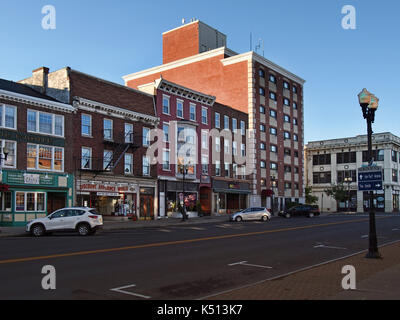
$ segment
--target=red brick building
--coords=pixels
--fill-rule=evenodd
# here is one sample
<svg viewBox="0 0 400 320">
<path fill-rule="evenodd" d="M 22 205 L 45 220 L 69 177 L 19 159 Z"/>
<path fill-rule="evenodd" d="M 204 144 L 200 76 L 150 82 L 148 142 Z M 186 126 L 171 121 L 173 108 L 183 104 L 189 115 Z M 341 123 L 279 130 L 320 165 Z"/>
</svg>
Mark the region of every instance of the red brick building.
<svg viewBox="0 0 400 320">
<path fill-rule="evenodd" d="M 163 64 L 146 70 L 137 72 L 123 77 L 126 85 L 133 88 L 152 82 L 162 77 L 186 87 L 215 96 L 217 102 L 234 108 L 248 114 L 248 123 L 252 138 L 248 141 L 251 144 L 248 167 L 255 169 L 251 177 L 251 198 L 250 205 L 271 205 L 269 196 L 272 186 L 273 176 L 277 182 L 277 187 L 274 191 L 278 205 L 282 208 L 287 201 L 304 201 L 303 154 L 304 138 L 303 79 L 252 51 L 242 54 L 238 54 L 227 48 L 225 35 L 199 21 L 195 21 L 163 34 Z"/>
<path fill-rule="evenodd" d="M 34 71 L 32 77 L 21 81 L 42 92 L 74 107 L 75 111 L 70 122 L 70 130 L 71 138 L 68 142 L 71 147 L 71 152 L 73 159 L 71 163 L 75 174 L 75 205 L 96 207 L 102 215 L 135 215 L 143 219 L 153 219 L 157 214 L 158 210 L 156 174 L 156 167 L 151 165 L 150 160 L 147 156 L 147 150 L 150 144 L 148 140 L 148 133 L 158 125 L 153 96 L 136 90 L 85 74 L 68 67 L 51 73 L 47 68 L 41 68 Z"/>
</svg>

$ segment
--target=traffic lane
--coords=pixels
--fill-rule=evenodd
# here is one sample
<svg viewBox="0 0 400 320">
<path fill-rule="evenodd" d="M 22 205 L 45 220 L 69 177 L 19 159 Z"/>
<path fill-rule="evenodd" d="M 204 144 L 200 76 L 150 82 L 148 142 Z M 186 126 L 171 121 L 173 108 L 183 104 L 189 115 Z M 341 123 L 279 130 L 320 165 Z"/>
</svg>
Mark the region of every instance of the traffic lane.
<svg viewBox="0 0 400 320">
<path fill-rule="evenodd" d="M 281 234 L 274 233 L 252 237 L 225 239 L 214 242 L 206 242 L 188 243 L 177 246 L 120 252 L 115 252 L 105 255 L 80 256 L 73 259 L 55 259 L 47 261 L 56 265 L 58 284 L 57 293 L 51 293 L 49 297 L 60 298 L 76 298 L 78 294 L 95 299 L 102 298 L 134 298 L 117 293 L 109 293 L 109 289 L 132 284 L 136 285 L 135 290 L 154 298 L 174 299 L 187 298 L 195 298 L 225 289 L 229 289 L 288 272 L 344 255 L 332 250 L 315 250 L 312 245 L 321 238 L 321 230 L 314 228 L 312 233 L 299 230 Z M 22 283 L 31 283 L 33 288 L 39 285 L 40 275 L 38 271 L 45 261 L 26 263 L 32 267 L 19 269 L 23 264 L 16 264 L 12 272 L 20 272 L 8 278 L 21 279 Z M 360 244 L 359 251 L 365 247 L 365 241 L 360 241 L 358 236 L 365 228 L 365 223 L 355 228 L 355 225 L 340 229 L 341 238 L 349 237 L 352 241 L 357 240 Z M 265 270 L 244 266 L 229 267 L 228 264 L 245 260 L 250 263 L 273 266 L 273 270 Z M 43 296 L 43 291 L 36 287 L 35 293 L 31 291 L 23 291 L 22 294 L 28 298 Z M 332 227 L 324 228 L 324 237 L 338 236 L 338 231 Z"/>
<path fill-rule="evenodd" d="M 97 250 L 104 250 L 129 246 L 139 246 L 154 243 L 181 241 L 186 239 L 215 237 L 245 233 L 270 231 L 279 230 L 283 228 L 293 228 L 314 226 L 319 224 L 340 223 L 344 223 L 362 220 L 367 218 L 349 218 L 345 217 L 319 218 L 310 219 L 302 217 L 290 219 L 276 218 L 264 223 L 250 222 L 234 223 L 234 222 L 202 224 L 204 230 L 194 230 L 192 226 L 177 226 L 154 228 L 146 228 L 138 230 L 104 232 L 94 236 L 86 237 L 81 237 L 74 234 L 56 234 L 40 238 L 27 237 L 9 238 L 4 238 L 0 240 L 3 244 L 0 248 L 0 261 L 28 257 L 34 257 Z M 172 232 L 162 232 L 166 229 Z M 221 226 L 227 226 L 222 229 Z"/>
</svg>

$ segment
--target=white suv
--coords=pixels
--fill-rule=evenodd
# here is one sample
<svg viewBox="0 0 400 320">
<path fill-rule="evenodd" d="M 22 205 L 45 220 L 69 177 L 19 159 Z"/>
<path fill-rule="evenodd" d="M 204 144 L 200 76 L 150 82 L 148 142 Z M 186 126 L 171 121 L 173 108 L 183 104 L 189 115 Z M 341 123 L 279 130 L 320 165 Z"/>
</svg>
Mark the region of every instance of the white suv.
<svg viewBox="0 0 400 320">
<path fill-rule="evenodd" d="M 69 208 L 65 208 L 58 210 L 44 218 L 38 218 L 27 223 L 26 232 L 30 232 L 34 236 L 39 237 L 51 232 L 60 231 L 77 231 L 81 236 L 92 235 L 103 225 L 103 220 L 101 215 L 97 213 L 95 209 L 84 207 L 73 207 Z"/>
</svg>

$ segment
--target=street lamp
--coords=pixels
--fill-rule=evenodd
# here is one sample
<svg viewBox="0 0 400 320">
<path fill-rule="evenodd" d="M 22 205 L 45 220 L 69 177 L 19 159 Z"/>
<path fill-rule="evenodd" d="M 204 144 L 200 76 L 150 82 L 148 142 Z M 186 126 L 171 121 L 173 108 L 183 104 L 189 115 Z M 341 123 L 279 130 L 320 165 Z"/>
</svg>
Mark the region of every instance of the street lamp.
<svg viewBox="0 0 400 320">
<path fill-rule="evenodd" d="M 270 178 L 271 182 L 272 192 L 273 192 L 272 197 L 272 206 L 271 204 L 272 215 L 274 215 L 275 207 L 275 193 L 274 188 L 276 187 L 276 183 L 277 183 L 275 175 L 272 175 Z"/>
<path fill-rule="evenodd" d="M 351 177 L 345 177 L 344 180 L 344 182 L 348 184 L 348 209 L 347 207 L 348 211 L 349 213 L 350 211 L 350 203 L 351 199 L 350 194 L 350 185 L 352 182 L 353 181 Z"/>
<path fill-rule="evenodd" d="M 368 149 L 368 154 L 369 166 L 372 166 L 374 159 L 372 153 L 372 124 L 375 120 L 375 113 L 378 107 L 379 99 L 374 95 L 369 92 L 364 88 L 358 95 L 359 103 L 362 109 L 363 116 L 367 123 Z M 369 206 L 370 210 L 369 215 L 369 250 L 365 258 L 379 259 L 381 256 L 378 250 L 376 228 L 374 207 L 373 200 L 373 191 L 369 191 Z"/>
<path fill-rule="evenodd" d="M 7 161 L 9 152 L 9 151 L 5 146 L 4 148 L 0 147 L 0 175 L 2 172 L 3 162 L 4 161 L 2 160 Z"/>
</svg>

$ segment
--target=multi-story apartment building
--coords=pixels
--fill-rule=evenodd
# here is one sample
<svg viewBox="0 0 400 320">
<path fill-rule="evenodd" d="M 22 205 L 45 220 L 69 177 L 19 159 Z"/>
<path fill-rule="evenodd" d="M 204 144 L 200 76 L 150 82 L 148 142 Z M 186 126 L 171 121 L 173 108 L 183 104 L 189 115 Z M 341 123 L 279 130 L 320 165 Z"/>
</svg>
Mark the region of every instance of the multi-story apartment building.
<svg viewBox="0 0 400 320">
<path fill-rule="evenodd" d="M 271 176 L 275 177 L 277 184 L 275 197 L 282 208 L 286 201 L 304 201 L 303 164 L 304 130 L 303 91 L 304 80 L 292 73 L 252 51 L 241 54 L 236 53 L 226 47 L 226 36 L 198 20 L 163 33 L 163 64 L 149 69 L 124 76 L 125 85 L 135 88 L 154 81 L 162 76 L 170 81 L 216 97 L 216 101 L 248 114 L 249 147 L 247 168 L 252 172 L 250 176 L 250 186 L 251 192 L 249 205 L 260 205 L 266 202 L 272 188 Z M 260 151 L 260 145 L 264 148 Z"/>
<path fill-rule="evenodd" d="M 362 135 L 353 137 L 309 142 L 305 148 L 306 177 L 307 183 L 312 189 L 313 194 L 318 197 L 319 205 L 322 211 L 328 212 L 351 210 L 359 212 L 368 211 L 369 202 L 368 204 L 369 197 L 368 192 L 358 191 L 358 184 L 357 169 L 368 164 L 367 139 L 367 135 Z M 374 163 L 383 168 L 384 176 L 383 190 L 374 192 L 374 206 L 375 210 L 385 212 L 395 212 L 399 211 L 399 206 L 400 184 L 399 178 L 400 146 L 400 138 L 390 133 L 385 133 L 373 134 L 372 138 L 373 148 Z M 332 197 L 328 197 L 325 191 L 333 185 L 337 185 L 342 183 L 349 193 L 350 201 L 342 202 L 336 202 Z"/>
<path fill-rule="evenodd" d="M 150 145 L 148 133 L 158 125 L 153 96 L 136 90 L 85 74 L 67 67 L 50 73 L 48 68 L 41 68 L 34 71 L 31 78 L 20 81 L 40 91 L 73 107 L 75 111 L 69 121 L 69 127 L 71 138 L 68 142 L 70 149 L 69 154 L 73 156 L 72 164 L 75 175 L 75 205 L 96 207 L 102 215 L 134 215 L 143 219 L 156 218 L 158 210 L 156 174 L 156 167 L 151 165 L 147 150 Z"/>
<path fill-rule="evenodd" d="M 211 110 L 214 103 L 215 97 L 201 93 L 160 78 L 154 82 L 146 85 L 140 86 L 139 89 L 154 95 L 156 103 L 156 113 L 160 120 L 158 127 L 157 139 L 155 143 L 155 153 L 158 158 L 157 170 L 159 197 L 159 211 L 160 217 L 169 216 L 178 211 L 178 204 L 184 202 L 188 211 L 197 211 L 197 204 L 200 199 L 209 194 L 211 189 L 210 170 L 211 156 L 209 152 L 209 133 L 212 127 L 211 123 Z M 210 208 L 203 202 L 203 212 L 211 212 Z"/>
<path fill-rule="evenodd" d="M 0 79 L 0 169 L 1 173 L 0 210 L 0 226 L 12 226 L 25 225 L 27 221 L 47 215 L 57 209 L 73 205 L 74 171 L 72 157 L 73 149 L 71 143 L 73 132 L 73 113 L 76 109 L 68 104 L 61 103 L 54 99 L 25 85 Z"/>
</svg>

